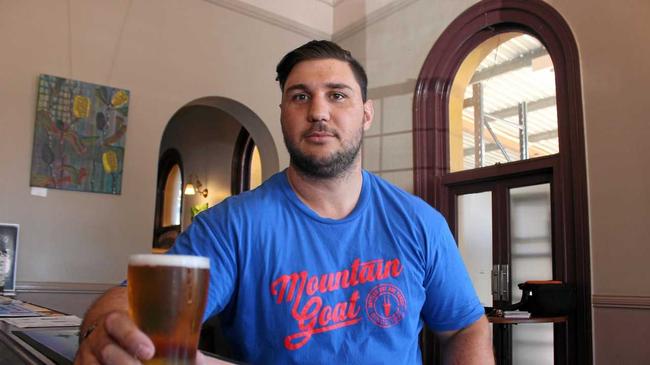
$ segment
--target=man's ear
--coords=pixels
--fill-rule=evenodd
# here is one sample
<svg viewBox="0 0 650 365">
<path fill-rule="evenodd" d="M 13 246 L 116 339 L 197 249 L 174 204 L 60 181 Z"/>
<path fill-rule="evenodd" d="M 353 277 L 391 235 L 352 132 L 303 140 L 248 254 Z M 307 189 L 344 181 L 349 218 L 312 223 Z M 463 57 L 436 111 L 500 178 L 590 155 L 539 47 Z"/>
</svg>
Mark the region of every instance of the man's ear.
<svg viewBox="0 0 650 365">
<path fill-rule="evenodd" d="M 363 108 L 364 108 L 363 126 L 364 132 L 368 130 L 372 124 L 374 116 L 374 105 L 372 100 L 368 99 L 364 104 Z"/>
</svg>

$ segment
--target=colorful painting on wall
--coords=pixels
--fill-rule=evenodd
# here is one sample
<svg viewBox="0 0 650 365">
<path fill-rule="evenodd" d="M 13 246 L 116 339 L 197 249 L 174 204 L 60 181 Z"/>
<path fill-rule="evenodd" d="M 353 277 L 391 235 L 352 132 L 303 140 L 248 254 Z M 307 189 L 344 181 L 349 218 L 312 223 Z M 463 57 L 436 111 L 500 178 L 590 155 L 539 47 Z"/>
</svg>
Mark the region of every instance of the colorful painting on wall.
<svg viewBox="0 0 650 365">
<path fill-rule="evenodd" d="M 114 194 L 120 194 L 129 103 L 129 91 L 125 90 L 47 75 L 40 75 L 39 79 L 30 186 L 68 190 Z"/>
</svg>

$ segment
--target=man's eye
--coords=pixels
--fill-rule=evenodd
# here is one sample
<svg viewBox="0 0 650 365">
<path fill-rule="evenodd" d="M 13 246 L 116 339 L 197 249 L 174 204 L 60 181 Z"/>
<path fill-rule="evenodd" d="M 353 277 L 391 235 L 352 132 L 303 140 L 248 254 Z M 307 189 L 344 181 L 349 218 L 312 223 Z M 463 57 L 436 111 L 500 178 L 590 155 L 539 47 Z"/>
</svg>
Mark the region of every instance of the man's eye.
<svg viewBox="0 0 650 365">
<path fill-rule="evenodd" d="M 308 96 L 305 94 L 294 94 L 291 99 L 295 101 L 304 101 L 308 99 Z"/>
<path fill-rule="evenodd" d="M 337 93 L 334 93 L 330 96 L 335 100 L 342 100 L 346 98 L 346 96 L 345 94 L 336 92 Z"/>
</svg>

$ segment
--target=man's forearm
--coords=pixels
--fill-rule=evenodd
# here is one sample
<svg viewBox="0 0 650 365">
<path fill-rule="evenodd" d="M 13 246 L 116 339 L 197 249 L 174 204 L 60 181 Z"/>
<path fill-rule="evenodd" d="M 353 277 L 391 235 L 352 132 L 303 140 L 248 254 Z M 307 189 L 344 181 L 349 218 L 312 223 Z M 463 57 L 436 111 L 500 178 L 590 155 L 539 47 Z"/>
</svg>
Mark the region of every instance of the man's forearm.
<svg viewBox="0 0 650 365">
<path fill-rule="evenodd" d="M 449 337 L 443 340 L 443 364 L 474 364 L 489 365 L 494 364 L 494 358 L 490 333 L 487 319 L 484 316 L 472 325 L 455 333 Z"/>
<path fill-rule="evenodd" d="M 109 313 L 116 311 L 121 311 L 128 312 L 128 300 L 126 287 L 118 286 L 109 290 L 96 300 L 87 311 L 84 317 L 84 319 L 80 328 L 80 333 L 85 335 L 89 327 L 96 325 L 100 319 Z"/>
</svg>

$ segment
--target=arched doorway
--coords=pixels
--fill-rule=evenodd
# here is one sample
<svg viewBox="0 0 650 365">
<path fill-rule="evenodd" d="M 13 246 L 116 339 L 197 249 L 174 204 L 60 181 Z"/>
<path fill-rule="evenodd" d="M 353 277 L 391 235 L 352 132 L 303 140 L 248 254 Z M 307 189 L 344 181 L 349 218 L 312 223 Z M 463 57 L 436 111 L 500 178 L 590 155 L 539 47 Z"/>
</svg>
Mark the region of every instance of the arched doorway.
<svg viewBox="0 0 650 365">
<path fill-rule="evenodd" d="M 168 249 L 173 243 L 177 235 L 189 225 L 194 215 L 232 195 L 255 186 L 278 170 L 279 162 L 276 148 L 270 133 L 259 117 L 247 107 L 236 101 L 221 97 L 205 97 L 193 101 L 180 108 L 172 117 L 168 123 L 161 139 L 156 204 L 153 248 L 159 252 Z M 171 215 L 179 216 L 181 219 L 171 219 Z"/>
</svg>

